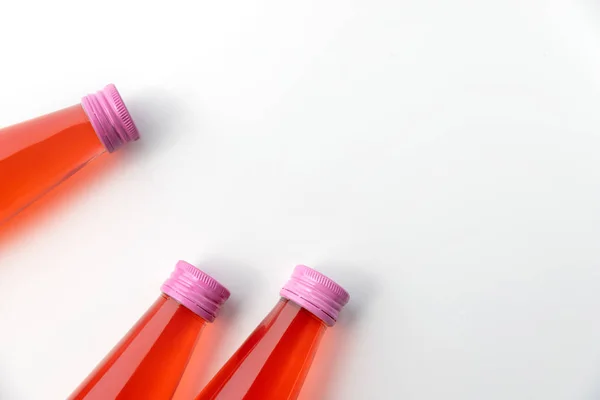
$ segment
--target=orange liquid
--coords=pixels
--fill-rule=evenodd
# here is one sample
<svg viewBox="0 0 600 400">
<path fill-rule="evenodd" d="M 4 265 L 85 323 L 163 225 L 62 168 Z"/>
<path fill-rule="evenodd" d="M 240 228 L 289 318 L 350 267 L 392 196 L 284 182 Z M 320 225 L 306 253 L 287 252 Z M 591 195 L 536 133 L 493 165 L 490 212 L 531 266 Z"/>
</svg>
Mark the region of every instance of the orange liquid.
<svg viewBox="0 0 600 400">
<path fill-rule="evenodd" d="M 17 213 L 70 176 L 91 160 L 105 151 L 81 105 L 77 105 L 19 124 L 0 129 L 0 223 Z"/>
<path fill-rule="evenodd" d="M 297 398 L 327 325 L 311 313 L 290 301 L 283 298 L 196 398 L 198 400 L 291 400 Z"/>
<path fill-rule="evenodd" d="M 98 366 L 68 399 L 74 400 L 168 400 L 173 395 L 197 342 L 206 321 L 168 296 L 163 293 L 147 312 L 103 361 Z"/>
</svg>

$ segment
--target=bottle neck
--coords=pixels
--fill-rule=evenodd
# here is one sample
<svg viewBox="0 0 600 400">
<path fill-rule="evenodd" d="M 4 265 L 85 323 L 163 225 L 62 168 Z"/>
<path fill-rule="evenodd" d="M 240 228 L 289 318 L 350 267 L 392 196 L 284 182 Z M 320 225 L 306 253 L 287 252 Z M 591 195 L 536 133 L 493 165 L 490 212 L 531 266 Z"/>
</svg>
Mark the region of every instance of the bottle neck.
<svg viewBox="0 0 600 400">
<path fill-rule="evenodd" d="M 105 151 L 81 106 L 75 105 L 19 124 L 0 129 L 0 180 L 2 187 L 0 198 L 0 223 L 18 212 L 59 184 Z"/>
<path fill-rule="evenodd" d="M 206 321 L 201 318 L 166 295 L 162 294 L 146 313 L 111 352 L 88 377 L 69 399 L 74 400 L 88 400 L 114 398 L 144 399 L 149 398 L 169 398 L 174 393 L 197 342 Z"/>
<path fill-rule="evenodd" d="M 274 308 L 195 400 L 206 400 L 216 398 L 229 398 L 242 399 L 259 398 L 263 400 L 272 400 L 284 398 L 292 398 L 299 392 L 319 345 L 321 338 L 327 327 L 324 322 L 305 309 L 286 299 L 281 299 Z"/>
</svg>

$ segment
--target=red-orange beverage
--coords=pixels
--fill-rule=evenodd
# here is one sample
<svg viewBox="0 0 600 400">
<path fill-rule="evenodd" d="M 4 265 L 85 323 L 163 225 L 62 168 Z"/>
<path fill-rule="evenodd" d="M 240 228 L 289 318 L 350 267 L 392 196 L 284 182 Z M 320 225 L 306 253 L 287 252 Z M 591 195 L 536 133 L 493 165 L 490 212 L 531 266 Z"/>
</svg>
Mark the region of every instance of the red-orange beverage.
<svg viewBox="0 0 600 400">
<path fill-rule="evenodd" d="M 103 91 L 84 97 L 81 104 L 72 106 L 38 118 L 0 129 L 0 223 L 14 215 L 66 179 L 95 158 L 105 152 L 113 152 L 125 143 L 139 139 L 139 134 L 121 98 L 114 85 L 109 85 Z"/>
<path fill-rule="evenodd" d="M 219 308 L 229 296 L 228 290 L 212 278 L 190 264 L 180 261 L 172 275 L 161 288 L 162 294 L 147 312 L 69 398 L 75 400 L 166 400 L 171 399 L 194 350 L 203 329 L 207 323 L 214 320 Z M 201 357 L 195 352 L 194 357 Z"/>
<path fill-rule="evenodd" d="M 304 266 L 297 266 L 290 280 L 281 291 L 282 298 L 269 314 L 194 400 L 292 400 L 297 399 L 318 347 L 320 341 L 328 326 L 334 325 L 339 312 L 349 299 L 348 293 L 333 281 L 316 271 Z"/>
</svg>

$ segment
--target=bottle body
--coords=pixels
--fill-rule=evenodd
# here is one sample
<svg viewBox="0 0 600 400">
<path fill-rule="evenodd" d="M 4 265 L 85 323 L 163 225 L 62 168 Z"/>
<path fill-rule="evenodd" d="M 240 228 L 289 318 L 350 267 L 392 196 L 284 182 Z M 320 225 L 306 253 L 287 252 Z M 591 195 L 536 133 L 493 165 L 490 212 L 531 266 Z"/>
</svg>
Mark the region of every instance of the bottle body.
<svg viewBox="0 0 600 400">
<path fill-rule="evenodd" d="M 88 162 L 106 151 L 104 146 L 97 135 L 81 105 L 76 105 L 38 118 L 5 128 L 0 129 L 0 223 L 12 216 L 76 172 Z"/>
<path fill-rule="evenodd" d="M 295 399 L 298 395 L 327 326 L 323 321 L 310 312 L 291 301 L 282 298 L 270 313 L 247 339 L 196 398 L 196 400 L 260 400 Z"/>
<path fill-rule="evenodd" d="M 68 399 L 73 400 L 170 400 L 175 392 L 192 355 L 198 359 L 201 355 L 203 349 L 196 347 L 201 334 L 207 323 L 214 321 L 220 308 L 230 295 L 229 291 L 217 281 L 192 265 L 180 260 L 171 275 L 161 286 L 161 295 L 146 313 L 74 392 Z"/>
<path fill-rule="evenodd" d="M 162 294 L 147 312 L 69 398 L 73 400 L 148 399 L 169 399 L 174 392 L 186 366 L 191 353 L 207 321 L 165 294 Z"/>
<path fill-rule="evenodd" d="M 290 278 L 280 291 L 281 299 L 268 315 L 207 385 L 194 399 L 199 400 L 297 400 L 320 343 L 321 339 L 327 328 L 335 324 L 340 311 L 349 300 L 349 294 L 339 285 L 321 273 L 303 265 L 297 265 Z"/>
<path fill-rule="evenodd" d="M 108 85 L 103 91 L 83 97 L 82 103 L 18 124 L 0 129 L 0 223 L 10 218 L 69 177 L 92 160 L 105 152 L 113 152 L 125 143 L 139 139 L 139 134 L 119 94 L 114 85 Z"/>
</svg>

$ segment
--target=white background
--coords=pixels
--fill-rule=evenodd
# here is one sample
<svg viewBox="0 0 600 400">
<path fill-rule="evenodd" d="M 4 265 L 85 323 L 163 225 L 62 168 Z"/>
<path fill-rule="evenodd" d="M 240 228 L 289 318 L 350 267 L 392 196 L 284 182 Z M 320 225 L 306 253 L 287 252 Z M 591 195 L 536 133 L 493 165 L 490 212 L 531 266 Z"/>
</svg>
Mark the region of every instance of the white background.
<svg viewBox="0 0 600 400">
<path fill-rule="evenodd" d="M 353 299 L 326 338 L 314 369 L 327 370 L 325 381 L 304 393 L 304 399 L 501 400 L 597 400 L 600 390 L 600 6 L 596 1 L 520 0 L 492 1 L 458 0 L 334 1 L 71 1 L 0 1 L 0 127 L 67 106 L 110 82 L 118 84 L 144 139 L 90 166 L 0 230 L 0 399 L 65 399 L 159 295 L 159 287 L 179 258 L 192 262 L 228 285 L 234 295 L 213 327 L 218 333 L 203 382 L 208 379 L 277 301 L 279 289 L 297 263 L 306 263 L 333 277 L 350 291 Z"/>
</svg>

